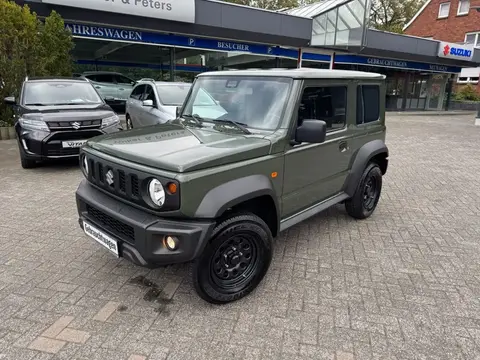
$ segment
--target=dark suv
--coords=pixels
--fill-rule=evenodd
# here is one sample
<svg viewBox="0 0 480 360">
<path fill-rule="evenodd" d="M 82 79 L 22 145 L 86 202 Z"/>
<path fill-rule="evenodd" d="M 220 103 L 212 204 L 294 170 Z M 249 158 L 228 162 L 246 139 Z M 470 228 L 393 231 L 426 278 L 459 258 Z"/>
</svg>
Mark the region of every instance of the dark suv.
<svg viewBox="0 0 480 360">
<path fill-rule="evenodd" d="M 121 129 L 119 118 L 99 95 L 90 82 L 82 79 L 58 78 L 53 79 L 43 78 L 30 79 L 26 78 L 24 82 L 18 99 L 8 97 L 4 99 L 5 103 L 13 106 L 16 132 L 20 151 L 21 162 L 22 168 L 30 168 L 45 160 L 72 157 L 78 157 L 80 147 L 90 138 L 107 133 L 115 132 Z"/>
</svg>

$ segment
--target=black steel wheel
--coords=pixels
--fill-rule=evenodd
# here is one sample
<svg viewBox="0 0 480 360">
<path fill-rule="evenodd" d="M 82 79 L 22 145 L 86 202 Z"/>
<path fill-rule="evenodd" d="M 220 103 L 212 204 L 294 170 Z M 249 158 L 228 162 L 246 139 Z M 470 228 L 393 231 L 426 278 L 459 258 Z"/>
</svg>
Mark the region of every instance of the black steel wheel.
<svg viewBox="0 0 480 360">
<path fill-rule="evenodd" d="M 382 181 L 382 172 L 377 163 L 370 163 L 364 171 L 357 188 L 353 196 L 344 203 L 348 214 L 353 217 L 359 219 L 364 219 L 370 216 L 375 210 L 381 195 Z"/>
<path fill-rule="evenodd" d="M 195 263 L 193 271 L 194 286 L 200 297 L 211 303 L 219 304 L 237 300 L 247 295 L 260 283 L 269 267 L 272 255 L 272 236 L 270 230 L 263 220 L 252 214 L 235 214 L 219 223 L 213 231 L 212 238 L 202 254 Z"/>
<path fill-rule="evenodd" d="M 126 126 L 127 130 L 132 129 L 133 129 L 133 126 L 132 121 L 129 115 L 127 113 L 126 118 Z"/>
</svg>

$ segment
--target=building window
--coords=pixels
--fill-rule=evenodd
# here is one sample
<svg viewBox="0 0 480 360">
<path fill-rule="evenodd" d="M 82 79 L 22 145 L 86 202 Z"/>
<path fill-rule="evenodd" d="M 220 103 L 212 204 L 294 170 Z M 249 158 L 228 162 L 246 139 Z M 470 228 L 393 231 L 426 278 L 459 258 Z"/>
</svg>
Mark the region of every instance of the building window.
<svg viewBox="0 0 480 360">
<path fill-rule="evenodd" d="M 480 33 L 467 33 L 465 36 L 465 44 L 470 44 L 476 46 L 480 46 Z"/>
<path fill-rule="evenodd" d="M 457 15 L 465 15 L 469 13 L 470 5 L 470 1 L 468 0 L 459 0 L 458 10 L 457 11 Z"/>
<path fill-rule="evenodd" d="M 357 125 L 378 121 L 380 117 L 380 90 L 378 85 L 359 85 L 357 88 Z"/>
<path fill-rule="evenodd" d="M 327 131 L 332 131 L 341 129 L 345 127 L 346 123 L 347 91 L 347 86 L 333 86 L 331 87 L 308 87 L 304 89 L 299 109 L 298 120 L 298 124 L 301 125 L 302 121 L 306 119 L 315 119 L 325 121 L 327 125 Z"/>
<path fill-rule="evenodd" d="M 438 18 L 447 18 L 449 15 L 450 6 L 450 2 L 440 3 Z"/>
</svg>

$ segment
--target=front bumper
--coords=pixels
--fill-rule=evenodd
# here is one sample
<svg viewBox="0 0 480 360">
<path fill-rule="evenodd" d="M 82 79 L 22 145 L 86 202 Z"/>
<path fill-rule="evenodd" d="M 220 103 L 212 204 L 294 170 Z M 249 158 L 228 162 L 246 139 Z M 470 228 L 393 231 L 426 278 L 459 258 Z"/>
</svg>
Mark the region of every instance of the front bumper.
<svg viewBox="0 0 480 360">
<path fill-rule="evenodd" d="M 121 130 L 121 125 L 120 124 L 101 129 L 61 131 L 48 132 L 27 130 L 23 129 L 17 124 L 17 135 L 24 157 L 28 159 L 41 161 L 50 159 L 73 158 L 79 156 L 80 147 L 63 147 L 62 142 L 67 141 L 71 141 L 86 140 L 96 136 Z"/>
<path fill-rule="evenodd" d="M 119 256 L 127 259 L 140 266 L 152 267 L 187 262 L 196 258 L 203 250 L 211 235 L 215 223 L 211 221 L 202 221 L 172 220 L 158 217 L 123 203 L 105 194 L 91 185 L 84 179 L 77 188 L 76 197 L 80 226 L 83 230 L 83 224 L 85 220 L 118 241 Z M 163 240 L 166 235 L 175 236 L 179 239 L 178 248 L 173 251 L 167 249 L 164 245 Z"/>
</svg>

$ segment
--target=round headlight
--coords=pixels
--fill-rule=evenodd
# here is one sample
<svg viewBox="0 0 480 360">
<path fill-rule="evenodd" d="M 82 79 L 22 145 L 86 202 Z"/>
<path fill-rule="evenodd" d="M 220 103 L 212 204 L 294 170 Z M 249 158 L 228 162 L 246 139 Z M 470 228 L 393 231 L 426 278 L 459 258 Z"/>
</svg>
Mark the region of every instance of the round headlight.
<svg viewBox="0 0 480 360">
<path fill-rule="evenodd" d="M 165 201 L 165 192 L 163 187 L 161 183 L 158 179 L 152 179 L 149 183 L 148 187 L 149 195 L 153 203 L 158 206 L 163 206 L 163 205 Z"/>
<path fill-rule="evenodd" d="M 82 165 L 84 172 L 85 175 L 88 176 L 89 172 L 88 160 L 86 156 L 83 156 L 82 161 Z"/>
</svg>

